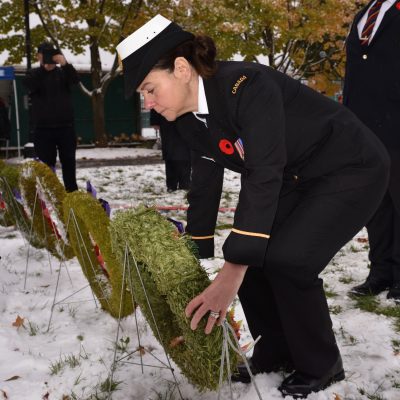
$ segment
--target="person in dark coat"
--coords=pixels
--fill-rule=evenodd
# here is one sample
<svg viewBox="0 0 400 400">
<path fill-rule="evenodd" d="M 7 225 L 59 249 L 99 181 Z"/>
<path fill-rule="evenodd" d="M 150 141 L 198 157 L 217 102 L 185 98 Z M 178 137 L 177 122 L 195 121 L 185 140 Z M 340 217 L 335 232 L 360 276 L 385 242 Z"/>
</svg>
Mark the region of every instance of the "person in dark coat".
<svg viewBox="0 0 400 400">
<path fill-rule="evenodd" d="M 0 139 L 7 140 L 11 139 L 10 138 L 11 129 L 11 125 L 8 113 L 8 109 L 7 109 L 5 101 L 0 96 Z"/>
<path fill-rule="evenodd" d="M 241 173 L 241 188 L 231 231 L 223 246 L 225 262 L 213 282 L 187 305 L 186 310 L 192 329 L 196 329 L 201 319 L 206 318 L 205 334 L 210 333 L 215 324 L 221 324 L 234 298 L 238 292 L 252 336 L 261 336 L 254 349 L 251 364 L 254 373 L 293 368 L 294 372 L 285 378 L 279 387 L 282 394 L 303 397 L 345 378 L 341 357 L 334 334 L 320 274 L 332 258 L 369 220 L 383 198 L 388 182 L 389 157 L 384 147 L 376 137 L 351 111 L 289 77 L 266 66 L 243 62 L 215 62 L 216 50 L 212 39 L 184 31 L 176 24 L 158 15 L 119 44 L 117 50 L 122 61 L 127 97 L 137 90 L 143 95 L 145 107 L 157 111 L 170 121 L 176 120 L 179 131 L 193 151 L 191 188 L 188 195 L 189 205 L 187 230 L 198 245 L 201 257 L 211 257 L 213 253 L 213 239 L 225 168 Z M 249 373 L 240 365 L 234 379 L 249 382 Z"/>
<path fill-rule="evenodd" d="M 153 110 L 150 111 L 150 125 L 159 130 L 161 139 L 161 147 L 163 159 L 165 163 L 166 181 L 167 191 L 172 192 L 178 190 L 189 190 L 191 169 L 190 160 L 190 150 L 177 131 L 176 124 L 167 120 L 159 114 Z"/>
<path fill-rule="evenodd" d="M 367 225 L 370 248 L 369 256 L 371 267 L 369 274 L 365 282 L 350 291 L 356 295 L 375 295 L 389 288 L 388 297 L 400 302 L 400 51 L 400 1 L 396 0 L 377 1 L 372 0 L 355 17 L 346 44 L 347 61 L 343 95 L 343 103 L 352 111 L 368 126 L 387 148 L 391 158 L 390 183 L 387 191 L 378 209 Z"/>
<path fill-rule="evenodd" d="M 35 152 L 39 159 L 51 167 L 55 169 L 57 154 L 57 150 L 60 159 L 64 184 L 67 191 L 71 192 L 78 189 L 76 181 L 76 148 L 77 142 L 74 127 L 74 119 L 71 95 L 72 86 L 79 82 L 79 77 L 74 67 L 66 61 L 65 57 L 49 43 L 45 42 L 38 47 L 37 57 L 40 63 L 40 67 L 29 70 L 23 82 L 29 91 L 32 103 L 32 114 Z"/>
</svg>

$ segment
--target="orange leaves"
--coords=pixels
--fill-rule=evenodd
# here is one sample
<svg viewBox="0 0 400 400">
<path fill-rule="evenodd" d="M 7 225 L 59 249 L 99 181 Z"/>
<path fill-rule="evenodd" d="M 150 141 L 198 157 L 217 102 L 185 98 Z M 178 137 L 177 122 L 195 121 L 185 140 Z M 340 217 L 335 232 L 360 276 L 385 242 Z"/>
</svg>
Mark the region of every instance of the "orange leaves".
<svg viewBox="0 0 400 400">
<path fill-rule="evenodd" d="M 21 327 L 21 326 L 25 328 L 24 324 L 24 320 L 26 319 L 22 318 L 18 315 L 16 319 L 12 324 L 12 326 L 18 327 L 17 328 L 17 329 Z"/>
<path fill-rule="evenodd" d="M 184 343 L 185 340 L 183 336 L 180 336 L 173 338 L 170 342 L 169 346 L 172 348 L 174 348 L 183 343 Z"/>
<path fill-rule="evenodd" d="M 228 310 L 227 316 L 228 320 L 232 327 L 238 340 L 240 339 L 240 329 L 242 325 L 242 320 L 238 321 L 235 321 L 234 316 L 234 309 L 232 308 L 229 312 Z"/>
</svg>

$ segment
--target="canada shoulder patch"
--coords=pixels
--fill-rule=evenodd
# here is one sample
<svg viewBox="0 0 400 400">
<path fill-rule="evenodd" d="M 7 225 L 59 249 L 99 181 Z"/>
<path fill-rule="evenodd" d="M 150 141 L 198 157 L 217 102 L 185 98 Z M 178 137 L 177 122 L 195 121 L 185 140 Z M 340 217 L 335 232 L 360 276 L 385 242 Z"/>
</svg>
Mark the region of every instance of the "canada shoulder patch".
<svg viewBox="0 0 400 400">
<path fill-rule="evenodd" d="M 232 88 L 232 89 L 231 93 L 235 95 L 236 94 L 239 87 L 247 78 L 247 76 L 246 75 L 242 75 L 235 83 Z"/>
</svg>

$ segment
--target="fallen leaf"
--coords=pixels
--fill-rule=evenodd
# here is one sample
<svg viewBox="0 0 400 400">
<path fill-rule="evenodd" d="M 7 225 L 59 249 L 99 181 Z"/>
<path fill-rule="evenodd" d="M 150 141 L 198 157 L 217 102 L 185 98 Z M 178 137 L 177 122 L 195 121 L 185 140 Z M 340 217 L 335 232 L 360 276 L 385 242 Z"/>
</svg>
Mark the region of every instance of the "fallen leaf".
<svg viewBox="0 0 400 400">
<path fill-rule="evenodd" d="M 356 238 L 357 242 L 362 243 L 368 243 L 368 238 L 357 238 L 357 240 Z"/>
<path fill-rule="evenodd" d="M 47 393 L 43 395 L 42 400 L 48 400 L 49 398 L 49 392 L 47 392 Z"/>
<path fill-rule="evenodd" d="M 335 393 L 335 397 L 334 400 L 342 400 L 342 399 L 339 395 Z"/>
<path fill-rule="evenodd" d="M 183 343 L 184 343 L 185 340 L 183 336 L 180 336 L 173 338 L 170 342 L 169 346 L 172 348 L 174 348 Z"/>
<path fill-rule="evenodd" d="M 7 381 L 11 381 L 16 380 L 22 378 L 19 376 L 12 376 L 11 378 L 4 380 Z"/>
<path fill-rule="evenodd" d="M 139 346 L 137 349 L 137 350 L 140 354 L 141 355 L 145 355 L 146 353 L 146 351 L 144 347 L 143 346 Z"/>
<path fill-rule="evenodd" d="M 23 325 L 24 321 L 24 318 L 22 318 L 18 315 L 16 319 L 12 324 L 12 326 L 14 326 L 18 328 L 22 326 L 25 326 Z"/>
<path fill-rule="evenodd" d="M 3 390 L 1 390 L 1 392 L 3 395 L 3 399 L 8 399 L 7 393 Z"/>
</svg>

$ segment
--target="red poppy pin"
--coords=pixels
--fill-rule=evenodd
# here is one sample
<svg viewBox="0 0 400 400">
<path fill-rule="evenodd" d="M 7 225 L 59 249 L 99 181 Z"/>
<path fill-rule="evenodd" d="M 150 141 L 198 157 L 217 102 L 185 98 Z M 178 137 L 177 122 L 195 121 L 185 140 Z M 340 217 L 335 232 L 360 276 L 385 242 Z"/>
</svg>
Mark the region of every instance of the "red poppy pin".
<svg viewBox="0 0 400 400">
<path fill-rule="evenodd" d="M 220 149 L 224 154 L 231 155 L 234 153 L 234 148 L 232 144 L 229 140 L 225 139 L 221 139 L 219 142 L 219 147 Z"/>
<path fill-rule="evenodd" d="M 396 4 L 396 7 L 399 11 L 400 9 L 400 2 L 399 2 Z"/>
</svg>

